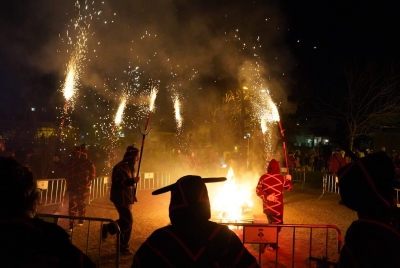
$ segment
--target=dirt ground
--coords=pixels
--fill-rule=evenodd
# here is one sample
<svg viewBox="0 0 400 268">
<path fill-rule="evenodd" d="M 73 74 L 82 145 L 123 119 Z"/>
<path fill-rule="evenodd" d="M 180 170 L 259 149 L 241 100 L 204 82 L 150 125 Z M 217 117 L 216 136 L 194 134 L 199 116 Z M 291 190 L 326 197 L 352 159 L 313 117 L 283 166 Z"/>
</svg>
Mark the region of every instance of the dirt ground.
<svg viewBox="0 0 400 268">
<path fill-rule="evenodd" d="M 283 228 L 279 235 L 279 250 L 260 253 L 258 244 L 246 244 L 247 249 L 260 261 L 262 267 L 309 267 L 308 257 L 310 249 L 313 257 L 328 256 L 330 260 L 336 261 L 338 256 L 336 242 L 338 238 L 336 231 L 330 228 L 328 242 L 325 243 L 326 229 L 313 229 L 311 235 L 309 229 L 298 229 L 295 233 L 292 228 Z M 340 229 L 343 239 L 347 229 L 352 221 L 356 219 L 356 213 L 339 204 L 339 194 L 327 193 L 321 196 L 322 191 L 295 184 L 292 192 L 285 192 L 284 201 L 284 224 L 311 224 L 334 225 Z M 134 224 L 132 234 L 130 248 L 134 253 L 150 234 L 156 229 L 169 224 L 168 209 L 170 195 L 166 194 L 154 196 L 151 195 L 152 190 L 140 190 L 137 194 L 138 202 L 133 205 Z M 73 235 L 73 243 L 77 245 L 84 250 L 88 249 L 87 254 L 102 267 L 116 267 L 115 250 L 115 238 L 111 237 L 102 243 L 100 237 L 100 222 L 95 222 L 90 225 L 91 232 L 87 235 L 88 225 L 86 221 L 83 226 L 75 229 Z M 106 196 L 93 200 L 87 210 L 87 217 L 104 218 L 116 220 L 118 215 L 113 205 Z M 265 222 L 266 218 L 262 211 L 260 198 L 255 204 L 250 216 L 256 223 Z M 67 205 L 56 207 L 44 207 L 39 213 L 67 214 Z M 124 268 L 131 266 L 133 255 L 121 255 L 119 267 Z M 61 218 L 58 224 L 67 229 L 68 224 L 67 220 Z M 101 256 L 99 261 L 98 252 L 99 242 L 101 246 Z M 234 231 L 241 237 L 243 232 L 239 229 Z M 310 236 L 314 237 L 310 246 Z M 291 243 L 296 240 L 294 248 Z M 315 267 L 313 262 L 310 267 Z M 327 253 L 325 247 L 329 249 Z"/>
</svg>

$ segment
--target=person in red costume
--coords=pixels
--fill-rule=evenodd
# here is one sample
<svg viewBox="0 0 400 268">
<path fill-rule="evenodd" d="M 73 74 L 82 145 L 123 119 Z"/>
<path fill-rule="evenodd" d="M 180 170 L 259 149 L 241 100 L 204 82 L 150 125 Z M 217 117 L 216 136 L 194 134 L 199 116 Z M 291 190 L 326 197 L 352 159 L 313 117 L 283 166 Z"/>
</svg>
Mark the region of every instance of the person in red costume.
<svg viewBox="0 0 400 268">
<path fill-rule="evenodd" d="M 266 215 L 269 223 L 272 224 L 283 224 L 283 190 L 290 191 L 292 188 L 291 175 L 282 176 L 280 172 L 280 167 L 278 162 L 274 159 L 272 159 L 269 164 L 267 169 L 267 173 L 263 174 L 260 178 L 257 185 L 256 190 L 256 194 L 262 199 L 263 203 L 263 211 Z M 277 244 L 270 244 L 266 246 L 270 250 L 274 250 L 278 247 Z M 279 227 L 278 232 L 281 231 Z"/>
</svg>

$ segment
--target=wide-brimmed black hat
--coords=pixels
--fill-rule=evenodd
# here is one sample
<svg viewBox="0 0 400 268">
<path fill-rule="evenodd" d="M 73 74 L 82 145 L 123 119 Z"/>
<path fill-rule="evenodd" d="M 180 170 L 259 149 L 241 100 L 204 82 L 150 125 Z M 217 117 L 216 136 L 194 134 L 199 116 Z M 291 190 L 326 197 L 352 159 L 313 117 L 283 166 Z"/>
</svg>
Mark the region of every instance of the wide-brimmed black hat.
<svg viewBox="0 0 400 268">
<path fill-rule="evenodd" d="M 221 182 L 227 179 L 223 177 L 203 178 L 195 175 L 187 175 L 177 180 L 177 182 L 152 192 L 153 195 L 163 194 L 161 193 L 171 192 L 171 198 L 169 208 L 169 216 L 172 224 L 182 225 L 189 224 L 199 224 L 210 219 L 211 215 L 210 205 L 208 193 L 205 183 Z"/>
</svg>

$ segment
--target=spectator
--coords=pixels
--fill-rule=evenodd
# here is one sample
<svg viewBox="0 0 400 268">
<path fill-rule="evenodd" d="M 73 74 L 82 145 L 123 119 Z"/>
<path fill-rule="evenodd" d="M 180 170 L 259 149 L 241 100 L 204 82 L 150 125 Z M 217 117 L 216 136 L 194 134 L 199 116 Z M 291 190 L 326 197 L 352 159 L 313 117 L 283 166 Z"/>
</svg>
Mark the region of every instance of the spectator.
<svg viewBox="0 0 400 268">
<path fill-rule="evenodd" d="M 343 167 L 347 164 L 345 159 L 342 156 L 340 149 L 335 149 L 335 150 L 332 154 L 328 159 L 327 163 L 329 167 L 329 171 L 335 176 L 337 175 L 337 171 L 342 167 Z"/>
<path fill-rule="evenodd" d="M 37 209 L 38 195 L 39 197 L 36 181 L 28 168 L 23 166 L 16 161 L 8 158 L 0 157 L 0 175 L 2 182 L 0 185 L 0 201 L 3 206 L 1 206 L 0 221 L 0 227 L 2 231 L 0 242 L 0 253 L 1 267 L 5 268 L 18 267 L 96 267 L 94 262 L 70 242 L 69 235 L 58 225 L 40 220 L 35 215 Z"/>
<path fill-rule="evenodd" d="M 119 219 L 116 221 L 119 226 L 121 231 L 120 248 L 120 252 L 124 254 L 134 254 L 129 248 L 131 234 L 133 223 L 133 218 L 131 210 L 131 205 L 135 203 L 134 188 L 134 184 L 138 182 L 140 178 L 135 172 L 135 165 L 139 158 L 140 154 L 138 149 L 132 146 L 128 146 L 123 158 L 121 162 L 117 163 L 113 168 L 112 175 L 112 181 L 110 199 L 113 203 L 119 214 Z M 113 235 L 117 233 L 117 231 L 114 224 L 104 224 L 102 227 L 102 237 L 105 241 L 109 233 Z"/>
<path fill-rule="evenodd" d="M 236 234 L 226 226 L 210 221 L 211 215 L 210 204 L 207 189 L 205 183 L 223 181 L 227 178 L 202 178 L 198 176 L 189 175 L 179 179 L 176 183 L 154 191 L 152 195 L 156 195 L 171 191 L 171 198 L 169 208 L 169 216 L 172 224 L 154 231 L 140 247 L 134 257 L 132 267 L 147 267 L 151 268 L 156 267 L 260 267 L 257 262 L 254 256 L 250 254 Z"/>
<path fill-rule="evenodd" d="M 347 165 L 338 171 L 340 191 L 341 196 L 345 206 L 357 212 L 358 220 L 354 221 L 348 229 L 345 238 L 345 243 L 341 251 L 339 262 L 339 267 L 383 267 L 387 268 L 394 267 L 399 267 L 400 261 L 400 232 L 399 220 L 400 210 L 397 206 L 393 188 L 394 182 L 394 169 L 393 164 L 388 156 L 383 152 L 379 152 L 365 157 Z"/>
<path fill-rule="evenodd" d="M 86 212 L 86 203 L 89 197 L 90 193 L 90 189 L 92 181 L 95 176 L 95 168 L 92 162 L 82 155 L 81 147 L 78 146 L 73 148 L 71 157 L 68 163 L 64 163 L 56 156 L 53 157 L 53 160 L 57 168 L 66 172 L 67 172 L 67 176 L 66 181 L 69 200 L 69 207 L 68 211 L 69 215 L 74 216 L 78 215 L 85 218 Z M 72 231 L 74 227 L 74 220 L 71 219 L 69 225 L 69 231 Z M 83 225 L 83 221 L 79 219 L 78 224 L 79 226 Z"/>
<path fill-rule="evenodd" d="M 256 189 L 256 193 L 263 201 L 263 212 L 266 214 L 268 222 L 271 224 L 283 224 L 283 191 L 284 189 L 288 191 L 292 190 L 292 184 L 290 175 L 287 175 L 287 179 L 282 175 L 280 173 L 280 168 L 278 162 L 274 159 L 272 159 L 269 164 L 267 169 L 267 173 L 261 176 L 257 185 Z M 268 250 L 273 250 L 277 249 L 278 245 L 276 244 L 268 244 L 270 245 L 263 245 L 263 251 L 266 246 Z M 279 228 L 278 232 L 281 230 Z"/>
</svg>

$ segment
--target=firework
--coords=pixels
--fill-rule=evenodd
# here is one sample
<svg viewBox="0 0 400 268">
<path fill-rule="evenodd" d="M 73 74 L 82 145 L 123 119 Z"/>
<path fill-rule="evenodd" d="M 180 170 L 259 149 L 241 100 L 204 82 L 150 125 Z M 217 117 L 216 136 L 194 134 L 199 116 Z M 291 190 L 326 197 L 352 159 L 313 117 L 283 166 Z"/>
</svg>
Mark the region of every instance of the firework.
<svg viewBox="0 0 400 268">
<path fill-rule="evenodd" d="M 155 102 L 158 91 L 156 87 L 153 87 L 150 93 L 149 98 L 149 112 L 145 127 L 145 131 L 140 133 L 142 134 L 142 142 L 141 147 L 139 160 L 138 164 L 137 175 L 138 177 L 140 174 L 140 169 L 143 152 L 145 137 L 149 134 L 150 130 L 148 130 L 148 127 L 150 119 L 152 112 L 154 112 L 155 108 Z M 137 182 L 134 191 L 134 201 L 137 202 L 136 194 L 137 186 Z"/>
<path fill-rule="evenodd" d="M 177 126 L 178 135 L 180 135 L 182 126 L 182 122 L 181 109 L 181 104 L 178 93 L 173 96 L 173 101 L 175 114 L 176 128 Z"/>
</svg>

